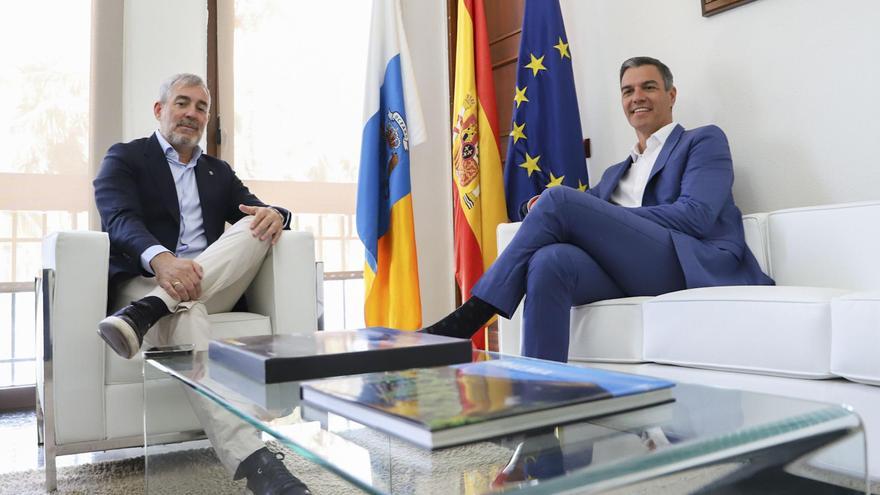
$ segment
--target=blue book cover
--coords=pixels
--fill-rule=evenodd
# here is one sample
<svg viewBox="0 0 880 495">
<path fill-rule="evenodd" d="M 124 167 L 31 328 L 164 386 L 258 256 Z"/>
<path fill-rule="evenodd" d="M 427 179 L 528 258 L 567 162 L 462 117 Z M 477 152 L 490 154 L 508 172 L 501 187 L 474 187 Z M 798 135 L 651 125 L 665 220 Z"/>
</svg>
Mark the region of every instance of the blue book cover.
<svg viewBox="0 0 880 495">
<path fill-rule="evenodd" d="M 427 448 L 436 448 L 456 444 L 643 407 L 672 400 L 671 388 L 675 384 L 665 380 L 541 360 L 510 356 L 499 356 L 498 358 L 449 366 L 363 374 L 302 383 L 302 395 L 305 402 L 386 432 Z"/>
<path fill-rule="evenodd" d="M 273 383 L 304 380 L 377 371 L 396 370 L 424 366 L 437 366 L 471 361 L 472 348 L 469 340 L 377 327 L 371 327 L 357 330 L 323 331 L 306 334 L 263 335 L 211 340 L 208 352 L 210 359 L 261 383 Z"/>
</svg>

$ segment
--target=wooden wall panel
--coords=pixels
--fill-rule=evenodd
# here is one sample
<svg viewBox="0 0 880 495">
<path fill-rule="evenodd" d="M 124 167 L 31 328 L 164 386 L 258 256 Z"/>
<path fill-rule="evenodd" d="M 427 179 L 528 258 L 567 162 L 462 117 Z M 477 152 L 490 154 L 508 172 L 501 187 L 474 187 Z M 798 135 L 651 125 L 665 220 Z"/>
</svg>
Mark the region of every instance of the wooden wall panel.
<svg viewBox="0 0 880 495">
<path fill-rule="evenodd" d="M 487 27 L 490 41 L 504 34 L 521 28 L 524 5 L 524 0 L 484 0 L 484 5 L 486 10 L 487 22 Z"/>
<path fill-rule="evenodd" d="M 517 66 L 515 62 L 508 63 L 493 70 L 494 81 L 496 96 L 498 114 L 499 134 L 498 138 L 501 146 L 501 155 L 503 161 L 506 156 L 506 150 L 508 142 L 508 138 L 511 128 L 511 121 L 513 109 L 513 95 L 516 78 Z"/>
<path fill-rule="evenodd" d="M 517 64 L 524 7 L 524 0 L 485 0 L 485 4 L 494 82 L 496 95 L 496 102 L 498 111 L 499 133 L 498 139 L 501 146 L 502 161 L 506 155 L 507 139 L 511 127 L 512 101 L 516 80 Z"/>
<path fill-rule="evenodd" d="M 493 40 L 490 40 L 490 55 L 494 67 L 515 61 L 518 55 L 519 45 L 520 29 L 508 34 L 504 37 Z"/>
</svg>

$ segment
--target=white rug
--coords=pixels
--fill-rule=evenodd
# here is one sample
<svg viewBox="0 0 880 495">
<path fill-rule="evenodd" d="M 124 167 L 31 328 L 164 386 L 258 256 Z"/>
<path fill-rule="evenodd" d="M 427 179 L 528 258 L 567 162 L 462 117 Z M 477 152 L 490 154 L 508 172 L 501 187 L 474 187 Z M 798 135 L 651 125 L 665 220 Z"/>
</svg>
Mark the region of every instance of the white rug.
<svg viewBox="0 0 880 495">
<path fill-rule="evenodd" d="M 57 473 L 58 489 L 56 493 L 64 495 L 73 494 L 144 494 L 144 457 L 136 457 L 130 459 L 81 465 L 61 468 Z M 160 462 L 174 462 L 192 467 L 191 472 L 199 472 L 198 483 L 195 476 L 191 476 L 185 485 L 175 484 L 169 486 L 167 493 L 213 494 L 218 493 L 243 493 L 243 486 L 233 482 L 219 463 L 211 448 L 165 454 Z M 0 494 L 45 494 L 45 475 L 43 470 L 31 470 L 0 475 Z"/>
<path fill-rule="evenodd" d="M 402 443 L 393 442 L 383 446 L 395 453 L 391 457 L 382 456 L 381 466 L 373 466 L 373 472 L 387 473 L 387 478 L 372 481 L 380 490 L 393 493 L 437 494 L 482 493 L 509 458 L 509 450 L 488 442 L 459 449 L 450 449 L 438 452 L 446 458 L 439 464 L 447 467 L 450 472 L 429 468 L 424 462 L 425 452 Z M 205 448 L 162 454 L 151 458 L 151 471 L 162 473 L 151 479 L 150 493 L 207 495 L 240 494 L 248 493 L 243 481 L 233 482 L 210 448 Z M 61 468 L 58 472 L 58 495 L 84 494 L 144 494 L 144 457 L 135 458 Z M 690 472 L 639 483 L 607 493 L 615 495 L 653 495 L 659 493 L 689 493 L 698 490 L 709 482 L 734 470 L 735 464 L 723 464 L 694 470 Z M 285 461 L 291 471 L 306 483 L 315 495 L 347 495 L 364 493 L 352 485 L 295 454 L 287 453 Z M 0 474 L 0 494 L 45 494 L 43 470 Z M 473 464 L 492 468 L 467 470 L 466 465 L 479 457 L 482 462 Z M 425 469 L 431 469 L 432 475 L 428 478 L 423 477 Z M 845 486 L 856 487 L 842 480 L 834 480 Z M 874 485 L 872 493 L 877 493 L 878 486 Z M 270 444 L 272 450 L 278 446 Z"/>
<path fill-rule="evenodd" d="M 248 493 L 244 481 L 233 481 L 216 457 L 211 448 L 161 454 L 150 459 L 157 471 L 162 472 L 151 479 L 150 493 L 219 495 Z M 145 493 L 144 474 L 144 457 L 136 457 L 119 461 L 104 462 L 61 468 L 57 475 L 59 495 L 87 494 L 92 495 L 141 494 Z M 286 455 L 285 464 L 310 487 L 315 495 L 334 494 L 346 495 L 363 493 L 348 483 L 325 472 L 310 462 L 295 455 Z M 43 470 L 31 470 L 0 475 L 0 494 L 45 494 L 44 482 L 45 476 Z"/>
</svg>

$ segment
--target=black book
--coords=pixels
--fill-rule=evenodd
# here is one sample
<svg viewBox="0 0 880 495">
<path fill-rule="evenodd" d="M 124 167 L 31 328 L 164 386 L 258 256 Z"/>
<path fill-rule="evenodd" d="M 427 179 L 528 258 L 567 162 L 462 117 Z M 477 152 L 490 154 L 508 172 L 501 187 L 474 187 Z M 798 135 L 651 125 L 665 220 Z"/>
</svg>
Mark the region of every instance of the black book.
<svg viewBox="0 0 880 495">
<path fill-rule="evenodd" d="M 296 381 L 273 383 L 267 383 L 259 382 L 234 370 L 228 368 L 215 361 L 210 364 L 209 377 L 214 383 L 211 388 L 216 390 L 217 385 L 224 387 L 266 410 L 277 414 L 284 417 L 300 404 L 300 382 Z"/>
<path fill-rule="evenodd" d="M 416 367 L 439 366 L 470 361 L 472 357 L 472 348 L 469 340 L 377 327 L 356 330 L 334 331 L 322 331 L 304 335 L 293 334 L 254 336 L 212 340 L 209 345 L 209 359 L 262 383 L 273 383 L 304 380 L 368 372 L 397 370 Z"/>
<path fill-rule="evenodd" d="M 559 425 L 591 417 L 606 415 L 671 401 L 673 383 L 665 380 L 521 357 L 503 356 L 497 359 L 448 366 L 373 373 L 311 381 L 302 384 L 302 398 L 305 403 L 340 415 L 429 449 L 455 445 L 553 425 Z"/>
</svg>

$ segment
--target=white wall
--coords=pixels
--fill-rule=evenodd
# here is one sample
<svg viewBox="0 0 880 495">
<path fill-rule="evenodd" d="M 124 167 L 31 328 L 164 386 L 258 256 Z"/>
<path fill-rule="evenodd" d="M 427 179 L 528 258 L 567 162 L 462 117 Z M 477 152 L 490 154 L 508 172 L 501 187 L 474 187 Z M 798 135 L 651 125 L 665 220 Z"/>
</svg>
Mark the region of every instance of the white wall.
<svg viewBox="0 0 880 495">
<path fill-rule="evenodd" d="M 411 172 L 416 236 L 418 255 L 423 325 L 431 324 L 454 309 L 454 276 L 452 238 L 452 226 L 451 151 L 449 113 L 449 83 L 447 59 L 446 9 L 445 2 L 406 2 L 402 3 L 403 17 L 427 131 L 427 141 L 413 149 L 411 160 Z"/>
<path fill-rule="evenodd" d="M 671 67 L 679 91 L 674 118 L 688 128 L 716 122 L 727 133 L 732 148 L 736 177 L 734 195 L 744 213 L 789 207 L 837 202 L 880 199 L 880 167 L 872 157 L 880 129 L 876 88 L 880 86 L 880 32 L 876 27 L 880 14 L 880 2 L 869 0 L 759 0 L 710 18 L 702 18 L 697 0 L 562 0 L 562 7 L 575 64 L 575 74 L 584 132 L 592 141 L 591 182 L 597 181 L 606 167 L 623 159 L 636 138 L 620 109 L 618 73 L 620 63 L 630 56 L 645 55 L 657 57 Z"/>
<path fill-rule="evenodd" d="M 152 113 L 152 105 L 157 100 L 159 84 L 167 77 L 180 72 L 190 72 L 205 77 L 207 56 L 207 5 L 205 0 L 149 0 L 124 0 L 123 91 L 123 126 L 121 140 L 126 141 L 147 136 L 159 127 Z"/>
</svg>

